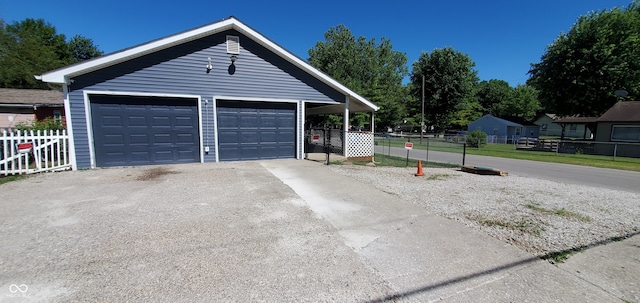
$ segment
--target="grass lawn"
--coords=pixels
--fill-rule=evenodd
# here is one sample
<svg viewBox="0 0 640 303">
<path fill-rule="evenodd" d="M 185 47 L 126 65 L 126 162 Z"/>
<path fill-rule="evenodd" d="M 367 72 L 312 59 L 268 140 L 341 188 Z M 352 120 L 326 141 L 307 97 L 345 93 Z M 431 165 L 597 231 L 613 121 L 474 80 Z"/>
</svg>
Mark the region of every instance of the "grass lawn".
<svg viewBox="0 0 640 303">
<path fill-rule="evenodd" d="M 1 177 L 0 175 L 0 185 L 4 184 L 9 182 L 16 181 L 26 178 L 25 176 L 21 175 L 12 175 L 6 176 L 2 175 Z"/>
<path fill-rule="evenodd" d="M 480 148 L 466 148 L 467 154 L 497 157 L 546 162 L 579 165 L 623 170 L 640 171 L 640 158 L 628 158 L 620 157 L 614 158 L 610 156 L 602 156 L 578 154 L 561 154 L 549 152 L 518 150 L 511 144 L 487 144 Z M 438 140 L 431 138 L 428 140 L 424 139 L 421 145 L 418 139 L 412 137 L 413 149 L 427 149 L 437 151 L 463 153 L 463 147 L 462 143 L 450 142 L 439 139 Z M 376 144 L 381 145 L 395 147 L 403 147 L 408 138 L 392 138 L 390 139 L 377 139 Z"/>
<path fill-rule="evenodd" d="M 412 159 L 407 159 L 402 157 L 390 156 L 382 154 L 376 153 L 375 156 L 375 162 L 376 166 L 382 166 L 405 167 L 417 167 L 418 160 Z M 425 168 L 455 168 L 460 167 L 460 165 L 444 163 L 422 161 L 422 166 Z"/>
</svg>

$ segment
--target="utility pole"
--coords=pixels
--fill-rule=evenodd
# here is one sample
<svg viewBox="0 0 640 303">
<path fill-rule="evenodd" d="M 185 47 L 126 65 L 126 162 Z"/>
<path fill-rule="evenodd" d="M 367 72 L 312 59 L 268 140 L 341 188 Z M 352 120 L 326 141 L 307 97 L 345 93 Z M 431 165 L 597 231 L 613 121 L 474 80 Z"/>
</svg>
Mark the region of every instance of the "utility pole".
<svg viewBox="0 0 640 303">
<path fill-rule="evenodd" d="M 420 138 L 420 144 L 422 144 L 423 135 L 424 131 L 424 117 L 425 97 L 425 77 L 423 73 L 422 75 L 422 102 L 421 119 Z"/>
</svg>

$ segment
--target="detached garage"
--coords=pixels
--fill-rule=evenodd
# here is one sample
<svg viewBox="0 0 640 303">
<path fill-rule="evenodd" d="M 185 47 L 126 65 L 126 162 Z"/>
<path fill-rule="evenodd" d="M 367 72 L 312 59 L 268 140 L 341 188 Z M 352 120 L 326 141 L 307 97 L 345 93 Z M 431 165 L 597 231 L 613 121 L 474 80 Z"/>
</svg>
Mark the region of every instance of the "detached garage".
<svg viewBox="0 0 640 303">
<path fill-rule="evenodd" d="M 371 112 L 373 127 L 373 114 L 378 107 L 231 16 L 221 21 L 36 76 L 42 82 L 62 84 L 68 131 L 71 135 L 70 152 L 73 168 L 150 165 L 180 163 L 255 160 L 290 158 L 303 159 L 305 137 L 304 128 L 307 115 L 336 113 L 344 116 L 346 135 L 349 114 L 355 112 Z M 358 157 L 362 156 L 362 150 L 373 152 L 372 133 L 370 146 L 358 146 Z M 344 141 L 345 157 L 350 143 L 358 141 L 349 139 Z"/>
</svg>

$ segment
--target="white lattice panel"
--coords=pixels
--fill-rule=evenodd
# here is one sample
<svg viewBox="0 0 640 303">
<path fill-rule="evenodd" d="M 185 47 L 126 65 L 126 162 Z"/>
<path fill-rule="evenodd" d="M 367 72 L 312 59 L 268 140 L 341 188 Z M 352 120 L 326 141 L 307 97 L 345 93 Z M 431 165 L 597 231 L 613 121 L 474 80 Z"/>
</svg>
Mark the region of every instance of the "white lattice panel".
<svg viewBox="0 0 640 303">
<path fill-rule="evenodd" d="M 348 158 L 369 157 L 374 157 L 374 137 L 373 133 L 369 132 L 348 132 Z"/>
</svg>

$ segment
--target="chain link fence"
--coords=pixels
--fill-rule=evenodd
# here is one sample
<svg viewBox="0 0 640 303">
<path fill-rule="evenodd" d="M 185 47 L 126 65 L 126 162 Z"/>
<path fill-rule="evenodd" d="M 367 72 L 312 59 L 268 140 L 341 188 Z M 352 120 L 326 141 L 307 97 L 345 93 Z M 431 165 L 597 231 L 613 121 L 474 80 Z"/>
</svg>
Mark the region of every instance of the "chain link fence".
<svg viewBox="0 0 640 303">
<path fill-rule="evenodd" d="M 513 136 L 489 136 L 481 142 L 472 142 L 463 134 L 450 135 L 427 137 L 421 138 L 417 136 L 404 136 L 400 137 L 387 134 L 376 134 L 375 141 L 377 145 L 387 147 L 403 147 L 405 143 L 409 141 L 413 144 L 413 148 L 417 149 L 459 153 L 464 153 L 465 147 L 472 148 L 481 147 L 485 145 L 500 145 L 507 148 L 497 148 L 487 147 L 487 149 L 494 149 L 505 152 L 535 151 L 569 155 L 573 154 L 578 155 L 589 155 L 609 157 L 613 159 L 620 157 L 635 158 L 640 158 L 640 143 L 612 142 L 581 141 L 565 140 L 542 140 L 537 138 Z"/>
</svg>

